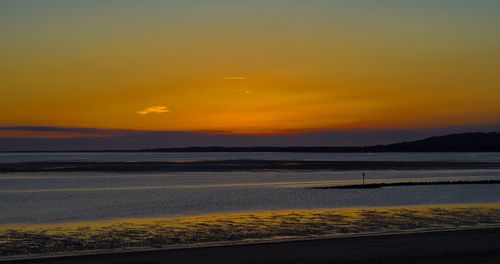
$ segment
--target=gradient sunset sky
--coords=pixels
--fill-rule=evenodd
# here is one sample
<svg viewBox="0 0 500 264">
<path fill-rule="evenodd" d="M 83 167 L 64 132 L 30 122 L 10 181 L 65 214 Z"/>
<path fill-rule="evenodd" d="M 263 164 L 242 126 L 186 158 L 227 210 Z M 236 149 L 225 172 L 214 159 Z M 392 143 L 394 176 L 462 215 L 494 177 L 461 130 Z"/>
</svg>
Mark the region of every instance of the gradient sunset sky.
<svg viewBox="0 0 500 264">
<path fill-rule="evenodd" d="M 80 128 L 102 130 L 166 131 L 200 132 L 251 135 L 268 135 L 330 131 L 391 130 L 415 130 L 470 126 L 492 126 L 500 123 L 500 1 L 494 0 L 311 0 L 307 1 L 289 0 L 245 1 L 223 0 L 148 1 L 46 1 L 2 0 L 0 4 L 0 128 L 0 137 L 66 137 L 68 132 L 74 136 L 91 137 L 94 132 L 76 131 L 67 128 Z M 60 130 L 26 129 L 22 127 L 44 127 L 65 128 Z"/>
</svg>

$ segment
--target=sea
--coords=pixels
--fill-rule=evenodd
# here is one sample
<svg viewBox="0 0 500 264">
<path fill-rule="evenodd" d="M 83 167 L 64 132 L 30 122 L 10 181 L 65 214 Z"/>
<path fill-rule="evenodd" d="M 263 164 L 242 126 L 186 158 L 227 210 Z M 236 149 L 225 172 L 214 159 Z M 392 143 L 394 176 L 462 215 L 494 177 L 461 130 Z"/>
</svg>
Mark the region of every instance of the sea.
<svg viewBox="0 0 500 264">
<path fill-rule="evenodd" d="M 387 187 L 376 189 L 314 189 L 309 187 L 355 184 L 361 183 L 364 172 L 367 183 L 380 183 L 410 181 L 500 180 L 500 170 L 490 169 L 472 170 L 427 170 L 289 171 L 185 172 L 38 172 L 0 173 L 0 225 L 92 221 L 98 221 L 112 219 L 161 217 L 282 210 L 321 209 L 423 205 L 500 203 L 500 185 L 447 185 Z M 37 153 L 0 153 L 0 163 L 69 161 L 74 162 L 112 162 L 232 160 L 316 160 L 337 161 L 437 161 L 500 162 L 500 153 L 254 153 L 208 153 L 106 152 L 71 152 Z"/>
</svg>

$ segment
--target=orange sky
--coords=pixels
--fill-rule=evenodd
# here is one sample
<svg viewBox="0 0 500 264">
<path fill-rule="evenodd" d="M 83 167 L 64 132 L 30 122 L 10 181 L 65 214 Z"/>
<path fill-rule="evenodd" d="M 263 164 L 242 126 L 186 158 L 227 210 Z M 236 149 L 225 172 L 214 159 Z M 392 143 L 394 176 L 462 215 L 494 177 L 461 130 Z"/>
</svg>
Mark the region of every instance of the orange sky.
<svg viewBox="0 0 500 264">
<path fill-rule="evenodd" d="M 337 129 L 391 129 L 490 124 L 500 124 L 500 3 L 496 1 L 317 1 L 237 1 L 108 1 L 86 1 L 71 4 L 59 1 L 22 1 L 1 1 L 0 6 L 0 91 L 0 126 L 50 126 L 110 129 L 197 131 L 221 131 L 246 134 Z"/>
</svg>

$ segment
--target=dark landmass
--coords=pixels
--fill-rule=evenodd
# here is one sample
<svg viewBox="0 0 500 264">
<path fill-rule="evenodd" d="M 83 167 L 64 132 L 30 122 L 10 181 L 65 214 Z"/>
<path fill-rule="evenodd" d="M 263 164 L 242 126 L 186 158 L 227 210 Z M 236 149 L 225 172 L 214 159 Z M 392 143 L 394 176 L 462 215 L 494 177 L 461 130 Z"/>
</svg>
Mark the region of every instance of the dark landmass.
<svg viewBox="0 0 500 264">
<path fill-rule="evenodd" d="M 82 171 L 137 172 L 159 171 L 168 172 L 216 172 L 239 171 L 287 170 L 298 170 L 313 171 L 324 170 L 341 171 L 364 170 L 428 170 L 451 169 L 500 169 L 500 162 L 438 162 L 416 161 L 308 161 L 254 160 L 223 160 L 221 161 L 204 161 L 182 162 L 32 162 L 10 163 L 0 163 L 0 173 L 5 172 L 59 172 Z"/>
<path fill-rule="evenodd" d="M 178 263 L 186 264 L 195 263 L 217 263 L 221 264 L 258 263 L 290 264 L 311 263 L 366 263 L 375 264 L 382 263 L 387 264 L 406 263 L 451 264 L 478 263 L 487 264 L 500 263 L 500 229 L 496 228 L 484 229 L 419 233 L 409 234 L 396 234 L 313 240 L 281 242 L 213 247 L 205 247 L 199 248 L 104 254 L 11 261 L 4 263 L 32 264 L 39 263 L 70 264 L 105 263 L 114 264 L 123 263 L 134 264 L 145 263 L 154 264 L 167 263 L 171 264 Z"/>
<path fill-rule="evenodd" d="M 382 147 L 392 151 L 403 151 L 420 152 L 424 151 L 433 152 L 478 152 L 483 152 L 500 151 L 500 132 L 491 132 L 489 133 L 470 133 L 454 134 L 443 136 L 431 137 L 426 139 L 415 141 L 392 144 Z"/>
<path fill-rule="evenodd" d="M 361 184 L 349 185 L 329 186 L 325 186 L 311 187 L 308 189 L 373 189 L 387 187 L 411 186 L 432 185 L 468 185 L 491 184 L 500 184 L 500 180 L 480 180 L 476 181 L 444 181 L 422 182 L 406 182 L 384 183 L 379 183 Z"/>
<path fill-rule="evenodd" d="M 74 150 L 56 151 L 18 151 L 21 152 L 287 152 L 310 153 L 359 153 L 382 152 L 500 152 L 500 132 L 490 132 L 488 133 L 478 132 L 476 133 L 469 133 L 455 134 L 432 137 L 421 140 L 384 145 L 366 146 L 350 146 L 344 147 L 324 146 L 306 147 L 296 146 L 280 147 L 266 146 L 244 147 L 224 147 L 220 146 L 202 147 L 161 148 L 153 149 L 129 150 L 111 150 L 89 151 Z"/>
<path fill-rule="evenodd" d="M 253 147 L 197 147 L 179 148 L 157 149 L 142 150 L 142 151 L 163 152 L 299 152 L 326 153 L 330 152 L 335 153 L 350 152 L 355 153 L 384 152 L 500 152 L 500 132 L 479 133 L 466 133 L 432 137 L 421 140 L 384 145 L 353 147 L 273 147 L 269 146 Z"/>
<path fill-rule="evenodd" d="M 315 153 L 330 152 L 352 152 L 354 153 L 359 152 L 363 153 L 368 152 L 500 152 L 500 132 L 483 133 L 479 132 L 477 133 L 466 133 L 432 137 L 421 140 L 384 145 L 353 147 L 273 147 L 269 146 L 253 147 L 198 147 L 178 148 L 150 149 L 141 151 L 164 152 L 311 152 Z"/>
</svg>

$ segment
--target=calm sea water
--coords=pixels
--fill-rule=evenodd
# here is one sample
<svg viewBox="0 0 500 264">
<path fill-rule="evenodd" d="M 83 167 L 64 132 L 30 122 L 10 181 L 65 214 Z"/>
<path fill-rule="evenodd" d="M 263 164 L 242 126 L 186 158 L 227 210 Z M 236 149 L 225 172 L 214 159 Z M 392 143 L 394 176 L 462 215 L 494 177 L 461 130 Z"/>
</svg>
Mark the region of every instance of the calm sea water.
<svg viewBox="0 0 500 264">
<path fill-rule="evenodd" d="M 175 216 L 200 214 L 273 210 L 381 206 L 463 203 L 500 203 L 500 185 L 478 185 L 393 187 L 369 190 L 316 190 L 306 188 L 312 186 L 360 183 L 361 171 L 340 172 L 322 171 L 307 172 L 303 171 L 268 171 L 264 172 L 252 172 L 140 173 L 71 172 L 63 173 L 0 173 L 0 224 L 27 223 L 43 223 L 109 219 L 116 218 Z M 178 161 L 244 159 L 299 160 L 412 161 L 500 161 L 500 153 L 359 153 L 355 154 L 335 153 L 0 153 L 0 162 L 50 161 Z M 500 170 L 450 170 L 428 171 L 389 171 L 366 171 L 369 182 L 490 179 L 500 179 Z"/>
<path fill-rule="evenodd" d="M 89 172 L 51 173 L 0 173 L 0 224 L 70 222 L 75 221 L 138 217 L 178 216 L 211 213 L 242 212 L 272 210 L 380 206 L 464 203 L 500 203 L 500 185 L 464 185 L 395 187 L 367 190 L 326 190 L 308 189 L 309 186 L 360 183 L 361 171 L 341 172 L 319 171 L 311 172 L 295 171 L 269 172 L 236 172 L 214 173 L 207 172 L 185 173 L 111 173 Z M 500 179 L 500 170 L 471 170 L 463 171 L 447 170 L 445 171 L 367 171 L 368 182 L 373 182 L 484 179 Z"/>
<path fill-rule="evenodd" d="M 145 161 L 189 161 L 212 160 L 249 159 L 274 160 L 316 160 L 339 161 L 496 161 L 500 162 L 500 153 L 278 153 L 274 152 L 244 153 L 170 153 L 144 152 L 92 153 L 64 152 L 66 153 L 0 153 L 0 163 L 22 162 L 45 161 L 100 162 L 122 162 Z"/>
</svg>

